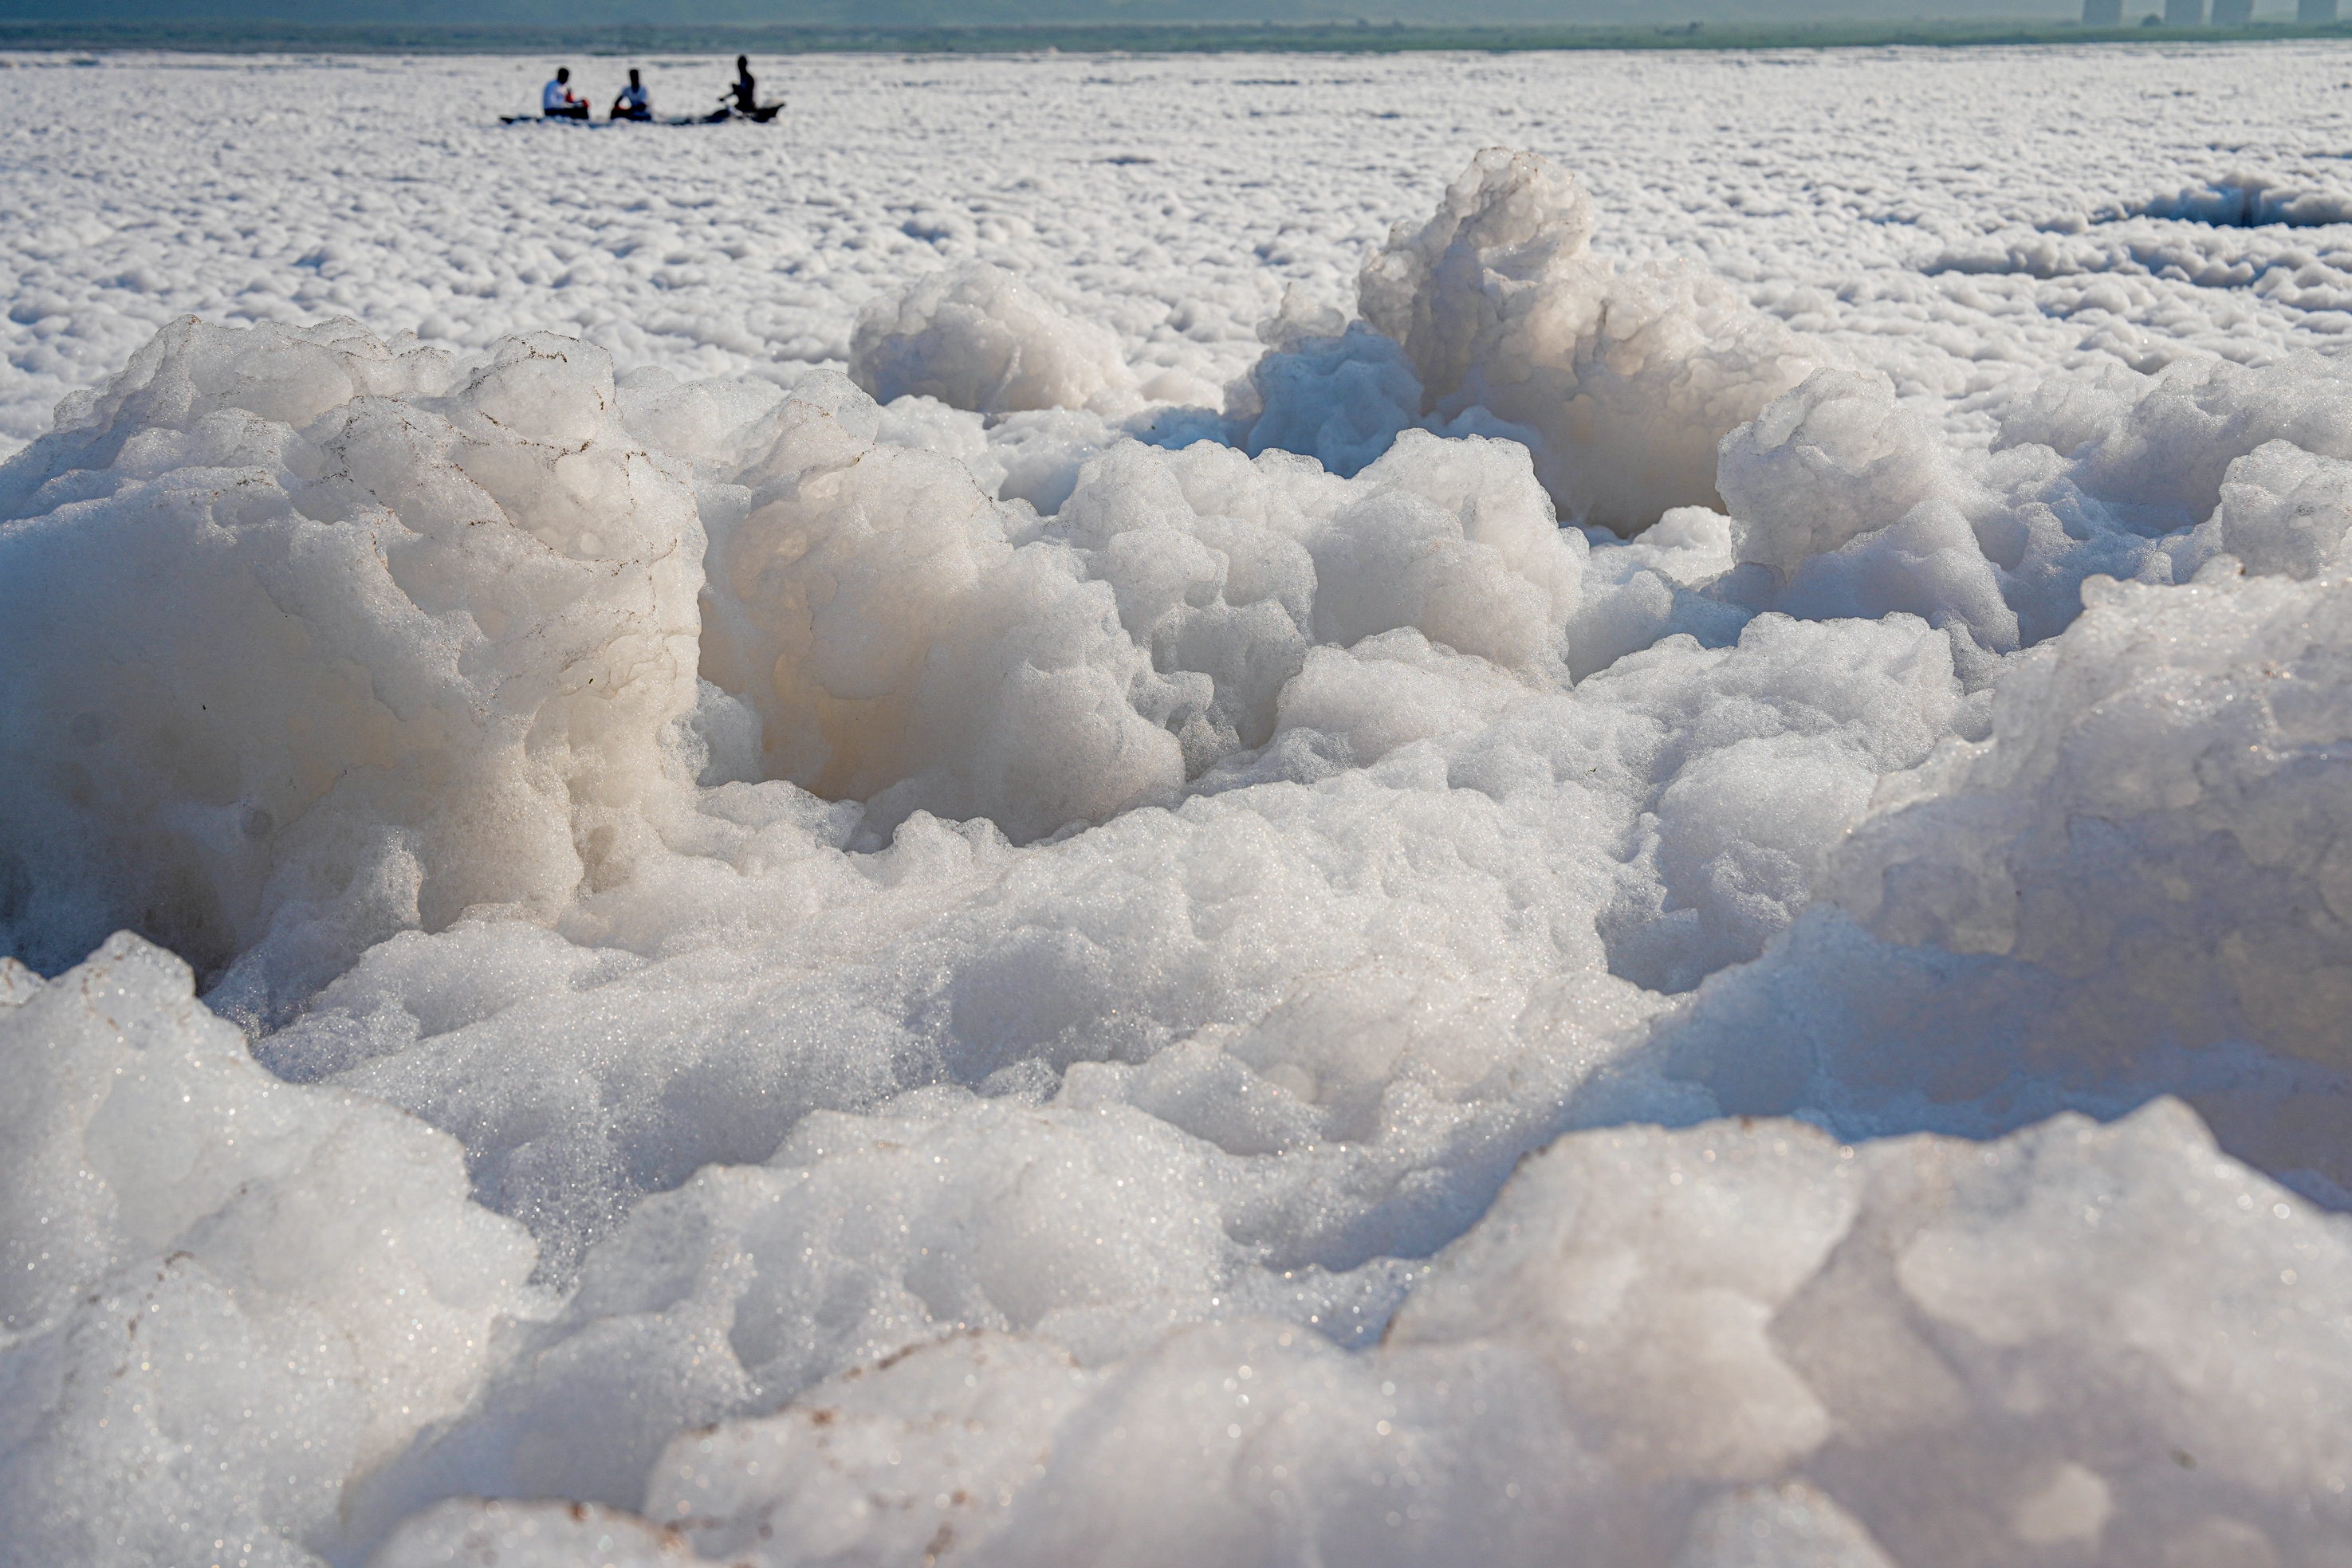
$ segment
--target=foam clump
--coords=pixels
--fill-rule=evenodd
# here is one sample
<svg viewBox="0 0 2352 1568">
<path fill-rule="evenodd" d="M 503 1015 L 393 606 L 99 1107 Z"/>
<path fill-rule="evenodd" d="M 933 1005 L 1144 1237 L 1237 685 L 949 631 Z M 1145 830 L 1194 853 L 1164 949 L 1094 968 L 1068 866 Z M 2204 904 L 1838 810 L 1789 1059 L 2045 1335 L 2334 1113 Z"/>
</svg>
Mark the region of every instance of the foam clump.
<svg viewBox="0 0 2352 1568">
<path fill-rule="evenodd" d="M 1739 567 L 1710 586 L 1718 599 L 1814 619 L 1909 612 L 1967 632 L 1969 652 L 2008 653 L 2059 634 L 2081 613 L 2086 581 L 2099 575 L 2153 583 L 2188 582 L 2222 554 L 2251 572 L 2311 578 L 2337 561 L 2347 520 L 2341 474 L 2352 414 L 2352 388 L 2339 366 L 2307 358 L 2258 370 L 2187 360 L 2151 376 L 2123 369 L 2045 382 L 2010 404 L 1992 450 L 1980 456 L 1951 448 L 1880 379 L 1839 370 L 1818 371 L 1722 443 L 1719 476 Z"/>
<path fill-rule="evenodd" d="M 774 474 L 725 538 L 710 591 L 722 643 L 709 660 L 720 684 L 745 695 L 764 723 L 769 771 L 833 796 L 880 797 L 893 821 L 916 806 L 960 818 L 988 814 L 1024 838 L 1103 816 L 1181 779 L 1177 739 L 1129 701 L 1131 687 L 1165 713 L 1184 693 L 1155 685 L 1150 664 L 1121 627 L 1113 588 L 1093 580 L 1073 552 L 1049 545 L 1016 549 L 1001 510 L 955 462 L 924 452 L 874 446 L 829 413 L 810 408 L 807 433 L 787 432 L 764 464 Z"/>
<path fill-rule="evenodd" d="M 906 394 L 932 397 L 953 407 L 991 413 L 1052 408 L 1080 409 L 1105 394 L 1134 393 L 1135 379 L 1120 354 L 1118 340 L 1105 328 L 1070 315 L 999 266 L 977 261 L 928 275 L 898 294 L 873 301 L 861 311 L 851 347 L 849 375 L 884 403 Z"/>
<path fill-rule="evenodd" d="M 11 947 L 50 967 L 115 925 L 141 928 L 184 949 L 215 977 L 241 964 L 223 1002 L 265 1017 L 340 971 L 367 945 L 406 926 L 440 927 L 477 904 L 552 912 L 617 852 L 615 815 L 668 778 L 670 724 L 693 706 L 700 530 L 690 495 L 620 430 L 602 351 L 562 339 L 514 340 L 464 376 L 430 351 L 388 346 L 342 327 L 230 332 L 188 321 L 164 329 L 107 393 L 0 470 L 12 521 L 0 533 L 0 637 L 16 676 L 0 697 L 10 753 L 0 863 L 26 891 L 7 907 Z"/>
<path fill-rule="evenodd" d="M 2078 486 L 2152 535 L 2171 532 L 2206 519 L 2215 505 L 2229 465 L 2271 441 L 2284 441 L 2320 456 L 2352 460 L 2352 392 L 2340 363 L 2305 353 L 2273 366 L 2250 368 L 2200 356 L 2179 360 L 2152 375 L 2114 365 L 2090 374 L 2048 378 L 2004 410 L 1996 449 L 2044 446 L 2071 460 Z"/>
<path fill-rule="evenodd" d="M 1883 379 L 1824 369 L 1723 439 L 1720 482 L 1738 528 L 1738 558 L 1791 577 L 1812 557 L 1832 553 L 1861 536 L 1890 526 L 1955 482 L 1955 464 L 1923 415 L 1900 408 Z"/>
<path fill-rule="evenodd" d="M 416 1431 L 462 1407 L 495 1354 L 496 1329 L 519 1308 L 535 1249 L 522 1228 L 472 1204 L 457 1142 L 370 1099 L 283 1083 L 252 1061 L 239 1032 L 195 1002 L 187 967 L 144 942 L 124 936 L 47 985 L 0 959 L 0 1134 L 11 1154 L 0 1205 L 0 1377 L 13 1392 L 0 1436 L 0 1509 L 9 1520 L 9 1561 L 137 1564 L 177 1560 L 192 1536 L 251 1563 L 308 1563 L 340 1539 L 344 1484 L 395 1455 Z"/>
<path fill-rule="evenodd" d="M 1892 785 L 1885 807 L 1840 852 L 1830 878 L 1839 904 L 1888 940 L 2012 959 L 2069 977 L 2081 998 L 2074 1031 L 2089 1039 L 2140 1036 L 2193 1043 L 2243 1036 L 2341 1068 L 2352 1068 L 2337 1023 L 2352 903 L 2337 843 L 2352 805 L 2331 761 L 2352 738 L 2344 699 L 2347 601 L 2341 579 L 2222 578 L 2175 589 L 2094 583 L 2084 617 L 2013 668 L 1996 695 L 1989 741 L 1947 751 L 1916 779 Z"/>
<path fill-rule="evenodd" d="M 772 418 L 771 444 L 728 480 L 747 494 L 713 519 L 703 671 L 760 716 L 767 776 L 866 802 L 881 831 L 917 809 L 956 819 L 985 815 L 1020 841 L 1175 795 L 1187 779 L 1271 737 L 1277 695 L 1317 643 L 1348 643 L 1403 627 L 1544 685 L 1565 677 L 1566 622 L 1580 602 L 1581 538 L 1562 533 L 1520 447 L 1475 438 L 1446 444 L 1415 433 L 1349 483 L 1278 451 L 1253 462 L 1208 443 L 1172 453 L 1129 441 L 1087 459 L 1053 517 L 992 498 L 963 462 L 883 439 L 877 407 L 845 387 L 831 407 L 796 390 Z"/>
<path fill-rule="evenodd" d="M 1590 249 L 1597 214 L 1577 181 L 1533 154 L 1492 148 L 1478 154 L 1424 225 L 1402 224 L 1363 269 L 1359 289 L 1365 320 L 1406 349 L 1420 377 L 1424 409 L 1452 419 L 1473 408 L 1532 433 L 1538 472 L 1565 516 L 1632 535 L 1676 506 L 1715 504 L 1715 446 L 1811 367 L 1788 330 L 1745 305 L 1721 280 L 1685 260 L 1622 268 Z"/>
<path fill-rule="evenodd" d="M 1399 434 L 1420 423 L 1423 388 L 1419 373 L 1403 345 L 1362 321 L 1348 321 L 1336 308 L 1310 305 L 1295 287 L 1286 294 L 1281 310 L 1258 329 L 1268 350 L 1250 371 L 1244 407 L 1253 404 L 1244 445 L 1253 456 L 1271 448 L 1312 456 L 1332 474 L 1351 477 L 1387 451 Z"/>
<path fill-rule="evenodd" d="M 2198 1561 L 2223 1542 L 2291 1562 L 2346 1529 L 2345 1444 L 2334 1429 L 2352 1394 L 2332 1364 L 2347 1325 L 2320 1304 L 2352 1255 L 2345 1220 L 2321 1214 L 2216 1153 L 2193 1114 L 2161 1102 L 2109 1128 L 2063 1117 L 1990 1145 L 1919 1136 L 1853 1148 L 1786 1124 L 1582 1134 L 1535 1159 L 1406 1304 L 1385 1343 L 1391 1355 L 1444 1346 L 1513 1346 L 1547 1369 L 1578 1430 L 1592 1433 L 1619 1475 L 1808 1486 L 1851 1515 L 1891 1562 L 2028 1561 L 2068 1551 L 2102 1562 Z"/>
<path fill-rule="evenodd" d="M 2233 460 L 2225 473 L 2215 515 L 2193 532 L 2188 548 L 2176 561 L 2175 570 L 2191 575 L 2215 556 L 2232 556 L 2248 573 L 2308 579 L 2349 567 L 2344 540 L 2352 528 L 2352 462 L 2315 455 L 2285 441 L 2271 441 Z"/>
</svg>

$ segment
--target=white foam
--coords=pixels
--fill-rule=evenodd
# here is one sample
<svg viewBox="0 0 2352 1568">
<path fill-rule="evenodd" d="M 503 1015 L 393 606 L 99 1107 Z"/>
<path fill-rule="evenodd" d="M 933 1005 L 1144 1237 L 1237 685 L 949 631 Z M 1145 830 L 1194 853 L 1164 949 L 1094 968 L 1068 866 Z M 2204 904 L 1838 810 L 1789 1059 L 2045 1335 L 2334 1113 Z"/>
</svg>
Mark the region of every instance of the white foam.
<svg viewBox="0 0 2352 1568">
<path fill-rule="evenodd" d="M 621 432 L 602 352 L 571 340 L 513 340 L 463 376 L 432 350 L 379 341 L 347 326 L 236 332 L 189 322 L 165 329 L 100 401 L 82 401 L 6 471 L 9 559 L 5 621 L 11 665 L 48 674 L 9 684 L 5 723 L 14 746 L 52 760 L 39 772 L 10 771 L 9 852 L 30 893 L 10 911 L 11 946 L 51 966 L 117 925 L 165 936 L 212 973 L 241 965 L 218 1001 L 258 1018 L 298 1001 L 374 941 L 407 925 L 443 926 L 477 904 L 552 913 L 620 844 L 617 817 L 676 769 L 667 730 L 693 705 L 701 529 L 686 487 Z"/>
<path fill-rule="evenodd" d="M 11 1395 L 0 1488 L 15 1554 L 121 1564 L 173 1560 L 194 1533 L 251 1562 L 302 1563 L 340 1538 L 344 1482 L 396 1455 L 415 1432 L 462 1409 L 497 1354 L 493 1341 L 522 1312 L 534 1249 L 521 1228 L 469 1202 L 456 1141 L 365 1097 L 281 1083 L 252 1061 L 237 1031 L 195 1002 L 184 964 L 127 936 L 45 987 L 17 975 L 0 1022 L 10 1158 L 0 1249 L 7 1281 L 0 1318 Z"/>
<path fill-rule="evenodd" d="M 1431 410 L 1457 419 L 1474 407 L 1533 434 L 1538 466 L 1561 510 L 1578 521 L 1635 533 L 1673 507 L 1713 503 L 1716 444 L 1811 368 L 1806 355 L 1779 323 L 1752 310 L 1719 279 L 1690 263 L 1654 263 L 1626 272 L 1590 249 L 1597 214 L 1577 181 L 1531 154 L 1490 148 L 1449 188 L 1437 213 L 1422 226 L 1402 224 L 1365 267 L 1360 290 L 1366 319 L 1411 354 Z"/>
<path fill-rule="evenodd" d="M 1927 386 L 1938 352 L 1866 340 L 1934 291 L 1916 273 L 1835 294 L 1796 245 L 1762 281 L 1599 248 L 1685 232 L 1531 154 L 1497 148 L 1382 196 L 1383 221 L 1316 229 L 1290 297 L 1181 256 L 1087 277 L 1088 235 L 929 208 L 890 219 L 906 249 L 824 317 L 843 352 L 660 365 L 542 331 L 443 349 L 357 325 L 169 326 L 0 472 L 0 1494 L 7 1561 L 270 1563 L 1550 1561 L 1635 1564 L 2318 1561 L 2347 1534 L 2347 1191 L 2345 665 L 2347 385 L 2338 359 L 2210 360 L 2185 314 L 2146 369 L 2007 327 L 1990 293 L 1944 326 L 2012 368 Z M 1335 299 L 1348 233 L 1372 256 L 1356 320 Z M 522 127 L 548 159 L 624 134 Z M 730 287 L 676 270 L 661 287 L 719 310 Z M 2316 336 L 2273 303 L 2264 344 Z"/>
<path fill-rule="evenodd" d="M 861 312 L 850 355 L 850 374 L 862 387 L 886 402 L 906 394 L 935 398 L 952 407 L 992 414 L 1049 408 L 1077 409 L 1135 386 L 1114 336 L 1107 329 L 1058 310 L 1012 274 L 988 263 L 973 263 L 919 279 L 900 295 L 873 301 Z"/>
</svg>

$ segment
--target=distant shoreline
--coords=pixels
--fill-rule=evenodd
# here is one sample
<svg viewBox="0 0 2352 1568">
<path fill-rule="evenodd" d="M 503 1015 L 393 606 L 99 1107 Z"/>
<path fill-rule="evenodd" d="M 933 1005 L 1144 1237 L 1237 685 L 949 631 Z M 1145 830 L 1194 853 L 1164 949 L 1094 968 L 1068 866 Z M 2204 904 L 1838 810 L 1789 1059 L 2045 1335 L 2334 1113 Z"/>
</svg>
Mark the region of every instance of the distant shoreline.
<svg viewBox="0 0 2352 1568">
<path fill-rule="evenodd" d="M 1903 47 L 1969 47 L 2106 44 L 2163 45 L 2352 38 L 2352 19 L 2330 24 L 2259 22 L 2243 27 L 2087 26 L 2068 23 L 1832 23 L 1801 25 L 1531 26 L 1455 26 L 1376 23 L 1079 25 L 1065 24 L 850 28 L 765 25 L 496 26 L 477 27 L 391 23 L 328 26 L 248 23 L 161 23 L 0 22 L 0 51 L 156 51 L 219 54 L 541 54 L 557 50 L 592 55 L 661 52 L 729 54 L 864 53 L 946 55 L 1270 53 L 1348 54 L 1622 50 L 1787 50 Z"/>
</svg>

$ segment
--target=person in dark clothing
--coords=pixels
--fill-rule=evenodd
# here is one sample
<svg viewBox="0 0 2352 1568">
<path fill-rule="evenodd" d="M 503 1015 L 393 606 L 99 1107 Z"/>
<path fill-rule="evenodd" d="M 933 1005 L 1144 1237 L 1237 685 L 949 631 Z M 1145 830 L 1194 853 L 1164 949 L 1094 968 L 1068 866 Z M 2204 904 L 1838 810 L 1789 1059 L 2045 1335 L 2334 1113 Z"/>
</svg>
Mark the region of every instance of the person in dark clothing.
<svg viewBox="0 0 2352 1568">
<path fill-rule="evenodd" d="M 714 121 L 738 115 L 763 123 L 770 121 L 783 106 L 780 103 L 761 107 L 757 100 L 756 79 L 749 68 L 748 57 L 739 56 L 736 60 L 737 78 L 730 89 L 720 95 L 722 107 L 706 118 Z"/>
<path fill-rule="evenodd" d="M 639 70 L 632 68 L 628 73 L 628 84 L 614 99 L 610 111 L 612 120 L 622 120 L 649 121 L 654 118 L 648 93 L 642 83 Z"/>
</svg>

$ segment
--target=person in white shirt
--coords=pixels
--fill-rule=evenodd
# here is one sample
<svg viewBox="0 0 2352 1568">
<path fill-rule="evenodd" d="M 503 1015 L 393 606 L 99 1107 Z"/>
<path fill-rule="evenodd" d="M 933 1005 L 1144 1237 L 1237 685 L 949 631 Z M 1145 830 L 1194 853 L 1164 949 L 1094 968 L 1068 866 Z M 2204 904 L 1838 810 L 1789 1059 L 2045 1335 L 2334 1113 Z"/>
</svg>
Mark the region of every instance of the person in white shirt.
<svg viewBox="0 0 2352 1568">
<path fill-rule="evenodd" d="M 560 68 L 553 78 L 542 89 L 542 112 L 544 117 L 586 120 L 590 113 L 590 105 L 586 100 L 576 96 L 569 87 L 570 74 L 568 68 Z"/>
<path fill-rule="evenodd" d="M 639 70 L 632 68 L 628 73 L 628 84 L 616 98 L 611 108 L 611 118 L 615 120 L 650 121 L 653 117 L 648 91 L 642 84 Z"/>
</svg>

